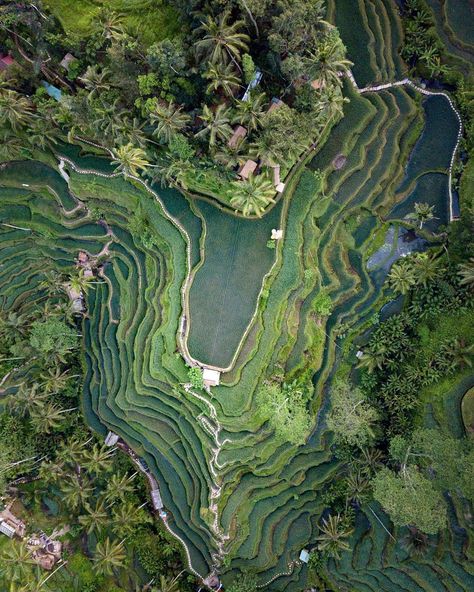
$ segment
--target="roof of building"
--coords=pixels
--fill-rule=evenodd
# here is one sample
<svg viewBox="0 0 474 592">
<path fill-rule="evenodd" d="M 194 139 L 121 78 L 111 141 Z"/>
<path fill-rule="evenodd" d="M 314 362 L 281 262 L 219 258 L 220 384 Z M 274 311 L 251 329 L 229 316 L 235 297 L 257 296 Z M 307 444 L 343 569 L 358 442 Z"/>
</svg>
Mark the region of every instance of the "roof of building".
<svg viewBox="0 0 474 592">
<path fill-rule="evenodd" d="M 158 489 L 155 489 L 151 491 L 151 496 L 153 505 L 156 510 L 160 510 L 163 508 L 163 504 L 160 492 Z"/>
<path fill-rule="evenodd" d="M 310 555 L 308 550 L 307 549 L 303 549 L 301 552 L 299 557 L 300 561 L 305 562 L 303 563 L 308 563 Z"/>
<path fill-rule="evenodd" d="M 69 67 L 70 63 L 76 60 L 77 58 L 69 52 L 65 54 L 65 55 L 60 63 L 60 66 L 67 70 Z"/>
<path fill-rule="evenodd" d="M 220 373 L 219 371 L 208 368 L 204 368 L 203 371 L 203 377 L 204 383 L 208 385 L 209 386 L 218 386 L 220 381 Z"/>
<path fill-rule="evenodd" d="M 236 148 L 243 140 L 246 136 L 247 134 L 247 129 L 240 125 L 235 128 L 235 129 L 232 135 L 228 141 L 228 146 L 231 148 Z"/>
<path fill-rule="evenodd" d="M 0 522 L 0 532 L 1 532 L 10 538 L 14 536 L 16 531 L 15 528 L 6 522 Z"/>
<path fill-rule="evenodd" d="M 4 65 L 9 66 L 14 65 L 15 61 L 13 57 L 9 55 L 6 55 L 0 58 L 0 59 Z"/>
<path fill-rule="evenodd" d="M 284 103 L 281 99 L 274 97 L 271 101 L 269 107 L 267 111 L 267 113 L 270 113 L 275 110 L 281 107 Z"/>
<path fill-rule="evenodd" d="M 283 192 L 285 188 L 285 184 L 282 182 L 281 182 L 277 184 L 275 188 L 278 193 L 282 193 Z"/>
<path fill-rule="evenodd" d="M 313 79 L 310 84 L 313 89 L 318 90 L 325 87 L 325 82 L 317 79 Z"/>
<path fill-rule="evenodd" d="M 256 170 L 257 166 L 257 162 L 253 161 L 254 160 L 248 159 L 240 169 L 238 172 L 239 176 L 243 179 L 248 179 L 251 174 Z"/>
<path fill-rule="evenodd" d="M 41 81 L 42 86 L 45 88 L 48 95 L 58 101 L 61 99 L 62 94 L 60 89 L 52 85 L 45 81 Z"/>
</svg>

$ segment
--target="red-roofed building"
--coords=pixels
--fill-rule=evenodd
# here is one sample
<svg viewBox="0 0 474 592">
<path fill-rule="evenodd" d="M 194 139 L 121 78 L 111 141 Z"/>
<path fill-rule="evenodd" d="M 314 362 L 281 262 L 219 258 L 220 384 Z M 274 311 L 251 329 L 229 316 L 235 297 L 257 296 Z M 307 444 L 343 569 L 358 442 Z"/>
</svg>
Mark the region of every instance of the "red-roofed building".
<svg viewBox="0 0 474 592">
<path fill-rule="evenodd" d="M 16 63 L 13 57 L 9 55 L 3 56 L 0 55 L 0 71 L 6 70 L 8 68 Z"/>
</svg>

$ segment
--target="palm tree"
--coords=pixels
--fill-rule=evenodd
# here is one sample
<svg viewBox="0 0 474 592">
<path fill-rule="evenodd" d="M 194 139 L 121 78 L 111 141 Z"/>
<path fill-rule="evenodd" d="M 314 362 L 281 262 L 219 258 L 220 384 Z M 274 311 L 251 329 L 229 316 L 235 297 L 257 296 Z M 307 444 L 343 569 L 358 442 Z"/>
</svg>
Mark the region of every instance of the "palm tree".
<svg viewBox="0 0 474 592">
<path fill-rule="evenodd" d="M 2 130 L 0 133 L 0 162 L 4 162 L 17 159 L 21 154 L 24 148 L 21 138 L 16 135 L 9 130 Z"/>
<path fill-rule="evenodd" d="M 115 473 L 108 479 L 105 495 L 105 498 L 108 503 L 113 503 L 117 500 L 123 500 L 128 493 L 132 493 L 135 489 L 132 483 L 137 474 L 136 472 L 131 475 Z"/>
<path fill-rule="evenodd" d="M 427 203 L 420 203 L 416 202 L 414 206 L 414 212 L 408 215 L 407 217 L 416 220 L 419 224 L 419 228 L 422 229 L 423 225 L 427 222 L 435 218 L 433 211 L 434 211 L 434 206 L 431 206 Z"/>
<path fill-rule="evenodd" d="M 465 263 L 461 263 L 458 267 L 459 284 L 467 286 L 474 290 L 474 258 L 472 257 Z"/>
<path fill-rule="evenodd" d="M 107 537 L 104 542 L 98 541 L 94 555 L 94 564 L 93 568 L 96 573 L 103 575 L 112 575 L 115 568 L 119 569 L 123 567 L 126 556 L 123 544 L 123 542 L 112 541 Z"/>
<path fill-rule="evenodd" d="M 127 501 L 120 504 L 113 510 L 112 514 L 113 524 L 112 528 L 115 534 L 122 537 L 127 537 L 137 530 L 137 527 L 151 521 L 151 517 L 144 511 L 142 507 L 137 507 L 133 502 Z"/>
<path fill-rule="evenodd" d="M 59 483 L 65 476 L 65 471 L 64 464 L 61 460 L 57 459 L 54 461 L 43 461 L 40 466 L 39 471 L 39 476 L 40 480 L 48 484 L 54 483 L 55 484 Z"/>
<path fill-rule="evenodd" d="M 130 143 L 139 147 L 145 149 L 147 144 L 150 140 L 146 136 L 143 130 L 145 124 L 141 122 L 137 117 L 130 118 L 119 114 L 114 117 L 113 130 L 114 141 L 115 145 L 122 145 L 126 143 Z"/>
<path fill-rule="evenodd" d="M 99 13 L 97 20 L 97 29 L 102 34 L 105 39 L 115 39 L 124 33 L 123 24 L 123 17 L 112 9 L 104 6 Z"/>
<path fill-rule="evenodd" d="M 19 542 L 12 540 L 9 545 L 3 546 L 0 556 L 0 573 L 5 581 L 21 581 L 27 578 L 31 571 L 31 567 L 34 563 L 34 562 L 31 556 L 31 552 L 23 541 Z"/>
<path fill-rule="evenodd" d="M 13 412 L 23 417 L 33 413 L 36 410 L 44 408 L 49 395 L 45 390 L 39 390 L 39 384 L 28 385 L 23 383 L 14 394 L 9 395 L 6 401 L 9 409 Z"/>
<path fill-rule="evenodd" d="M 99 69 L 97 65 L 88 66 L 88 67 L 85 73 L 79 79 L 89 91 L 88 95 L 88 99 L 91 100 L 102 93 L 110 89 L 110 84 L 109 80 L 110 74 L 110 70 L 106 68 Z"/>
<path fill-rule="evenodd" d="M 80 467 L 84 459 L 84 453 L 86 448 L 87 442 L 82 441 L 77 438 L 71 438 L 62 443 L 57 456 L 57 458 L 68 464 L 74 464 Z"/>
<path fill-rule="evenodd" d="M 172 579 L 167 577 L 163 575 L 160 575 L 160 582 L 158 587 L 153 587 L 150 592 L 179 592 L 179 579 L 182 572 L 176 576 Z"/>
<path fill-rule="evenodd" d="M 344 104 L 349 102 L 348 98 L 343 95 L 340 88 L 336 87 L 329 87 L 323 89 L 318 100 L 317 107 L 321 119 L 324 123 L 335 117 L 343 117 L 344 113 Z"/>
<path fill-rule="evenodd" d="M 416 284 L 416 276 L 412 265 L 406 262 L 398 262 L 392 266 L 389 275 L 389 281 L 392 288 L 396 291 L 404 295 Z"/>
<path fill-rule="evenodd" d="M 240 85 L 240 79 L 236 74 L 235 70 L 232 64 L 213 64 L 211 63 L 208 70 L 205 72 L 204 76 L 210 81 L 206 89 L 207 93 L 210 94 L 221 88 L 226 96 L 233 96 L 234 92 Z"/>
<path fill-rule="evenodd" d="M 84 509 L 86 510 L 86 514 L 79 516 L 79 522 L 86 530 L 89 535 L 94 531 L 99 532 L 109 521 L 108 513 L 105 507 L 105 498 L 101 498 L 95 501 L 97 502 L 93 508 L 87 501 L 84 505 Z"/>
<path fill-rule="evenodd" d="M 229 109 L 223 104 L 219 104 L 214 112 L 205 104 L 201 118 L 205 125 L 203 129 L 199 131 L 196 135 L 197 138 L 201 138 L 209 137 L 209 146 L 214 147 L 217 141 L 220 140 L 224 141 L 229 139 L 232 133 L 232 129 L 230 125 Z"/>
<path fill-rule="evenodd" d="M 30 102 L 26 97 L 21 94 L 9 89 L 4 89 L 0 88 L 0 126 L 8 123 L 15 132 L 20 127 L 27 125 L 33 119 L 33 110 Z"/>
<path fill-rule="evenodd" d="M 34 147 L 38 147 L 44 150 L 47 148 L 57 144 L 61 133 L 59 129 L 50 118 L 38 118 L 33 119 L 28 128 L 28 133 L 27 138 L 29 143 Z"/>
<path fill-rule="evenodd" d="M 182 107 L 180 107 L 171 102 L 167 104 L 158 103 L 153 111 L 149 114 L 149 118 L 152 124 L 157 124 L 152 134 L 155 136 L 163 143 L 169 143 L 174 136 L 185 128 L 190 120 L 190 116 L 182 111 Z"/>
<path fill-rule="evenodd" d="M 351 549 L 346 540 L 351 534 L 354 531 L 345 527 L 343 519 L 339 514 L 335 515 L 330 515 L 327 520 L 323 518 L 323 524 L 320 528 L 322 534 L 315 538 L 319 541 L 318 549 L 325 551 L 331 556 L 340 559 L 340 552 Z"/>
<path fill-rule="evenodd" d="M 116 449 L 110 449 L 103 445 L 101 446 L 96 444 L 89 450 L 85 450 L 83 453 L 83 465 L 88 471 L 94 473 L 108 472 L 112 469 L 113 455 Z"/>
<path fill-rule="evenodd" d="M 40 384 L 47 393 L 57 393 L 64 389 L 71 378 L 75 377 L 79 377 L 79 375 L 75 375 L 73 376 L 68 374 L 69 370 L 63 370 L 59 367 L 54 368 L 49 368 L 46 373 L 41 373 L 40 378 L 44 381 Z"/>
<path fill-rule="evenodd" d="M 381 369 L 387 357 L 387 349 L 383 344 L 378 345 L 374 344 L 364 349 L 362 357 L 361 357 L 358 365 L 363 368 L 367 368 L 369 372 L 373 372 L 376 368 Z"/>
<path fill-rule="evenodd" d="M 121 173 L 125 176 L 132 176 L 136 177 L 139 176 L 139 169 L 144 169 L 150 166 L 145 151 L 141 148 L 134 147 L 131 143 L 121 146 L 114 151 L 114 158 L 111 163 L 117 165 L 116 171 Z"/>
<path fill-rule="evenodd" d="M 440 260 L 428 253 L 424 252 L 417 255 L 413 263 L 413 269 L 416 276 L 416 281 L 425 286 L 431 281 L 435 279 L 439 276 L 441 269 L 441 265 Z"/>
<path fill-rule="evenodd" d="M 80 478 L 78 474 L 74 474 L 69 476 L 60 484 L 60 488 L 63 495 L 63 499 L 67 506 L 73 510 L 75 510 L 86 504 L 94 490 L 89 481 L 84 477 Z"/>
<path fill-rule="evenodd" d="M 474 354 L 474 344 L 468 345 L 464 339 L 457 338 L 442 346 L 441 351 L 444 356 L 451 360 L 451 366 L 454 371 L 456 368 L 472 367 L 472 358 Z"/>
<path fill-rule="evenodd" d="M 344 57 L 345 53 L 345 48 L 340 38 L 336 32 L 331 31 L 318 43 L 314 52 L 310 52 L 305 60 L 306 64 L 306 69 L 310 77 L 317 79 L 322 87 L 328 88 L 331 86 L 342 86 L 342 80 L 341 73 L 346 72 L 353 64 Z"/>
<path fill-rule="evenodd" d="M 39 287 L 47 292 L 49 296 L 54 296 L 59 294 L 62 290 L 63 277 L 60 273 L 55 270 L 47 270 L 43 272 L 44 279 L 40 282 Z"/>
<path fill-rule="evenodd" d="M 79 270 L 75 270 L 75 273 L 70 275 L 68 281 L 65 285 L 71 290 L 77 293 L 82 293 L 87 294 L 87 293 L 91 287 L 95 287 L 93 285 L 94 276 L 86 275 L 84 269 L 80 268 Z"/>
<path fill-rule="evenodd" d="M 70 409 L 63 409 L 51 402 L 47 402 L 46 405 L 40 407 L 36 406 L 31 410 L 30 417 L 32 425 L 36 432 L 48 434 L 62 426 L 64 420 L 64 416 Z"/>
<path fill-rule="evenodd" d="M 350 472 L 346 480 L 346 493 L 348 500 L 354 501 L 360 504 L 368 499 L 370 490 L 370 482 L 366 475 L 359 471 L 355 472 Z"/>
<path fill-rule="evenodd" d="M 209 61 L 213 64 L 225 64 L 231 61 L 239 68 L 238 63 L 242 52 L 246 52 L 248 49 L 249 36 L 244 33 L 240 32 L 245 23 L 241 20 L 229 23 L 230 16 L 230 11 L 223 11 L 216 20 L 208 14 L 206 18 L 197 29 L 195 32 L 204 36 L 195 43 L 196 53 L 203 63 Z"/>
<path fill-rule="evenodd" d="M 270 203 L 274 203 L 274 198 L 275 190 L 271 181 L 263 175 L 257 176 L 252 175 L 246 180 L 232 182 L 232 189 L 229 194 L 231 206 L 241 210 L 245 216 L 254 215 L 261 216 L 265 209 Z"/>
<path fill-rule="evenodd" d="M 250 94 L 249 98 L 245 101 L 239 99 L 236 103 L 236 114 L 233 120 L 234 123 L 238 123 L 246 127 L 249 132 L 253 131 L 261 127 L 263 118 L 266 112 L 266 103 L 267 101 L 265 93 L 260 93 L 258 94 Z"/>
</svg>

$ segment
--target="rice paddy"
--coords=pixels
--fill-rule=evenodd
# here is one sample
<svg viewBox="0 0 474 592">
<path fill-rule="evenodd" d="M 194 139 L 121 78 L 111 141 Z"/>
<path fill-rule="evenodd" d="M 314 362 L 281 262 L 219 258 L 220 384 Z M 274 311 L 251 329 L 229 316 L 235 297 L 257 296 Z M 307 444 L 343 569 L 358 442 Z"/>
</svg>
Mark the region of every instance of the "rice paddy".
<svg viewBox="0 0 474 592">
<path fill-rule="evenodd" d="M 272 590 L 296 592 L 306 586 L 308 571 L 298 560 L 301 549 L 314 539 L 324 504 L 321 494 L 339 470 L 324 421 L 325 393 L 341 356 L 336 330 L 344 322 L 352 331 L 362 326 L 382 302 L 387 265 L 366 265 L 374 252 L 374 238 L 387 221 L 403 219 L 417 200 L 433 202 L 440 223 L 446 222 L 448 197 L 447 174 L 458 126 L 436 97 L 422 103 L 412 89 L 399 88 L 360 95 L 345 81 L 345 115 L 277 206 L 260 221 L 244 220 L 223 212 L 213 204 L 157 188 L 157 199 L 143 188 L 122 179 L 69 170 L 70 187 L 53 167 L 38 162 L 12 163 L 0 170 L 0 222 L 0 251 L 1 301 L 7 309 L 36 291 L 45 268 L 70 268 L 79 249 L 102 258 L 101 282 L 87 296 L 88 313 L 83 323 L 86 376 L 83 404 L 88 424 L 101 434 L 116 431 L 136 452 L 157 476 L 172 532 L 185 543 L 192 569 L 203 577 L 216 569 L 226 585 L 239 569 L 254 570 L 261 586 Z M 471 590 L 474 582 L 462 554 L 467 535 L 459 526 L 463 514 L 453 499 L 449 536 L 441 537 L 423 560 L 410 560 L 399 542 L 406 533 L 395 529 L 375 504 L 362 508 L 352 540 L 354 552 L 330 564 L 333 585 L 358 591 Z M 353 2 L 333 0 L 329 4 L 354 62 L 354 73 L 359 85 L 398 79 L 403 69 L 397 51 L 400 40 L 399 20 L 389 0 L 359 0 L 356 11 Z M 261 379 L 280 367 L 288 375 L 311 372 L 314 386 L 312 409 L 314 428 L 305 446 L 277 443 L 268 428 L 256 421 L 254 394 Z M 233 365 L 209 398 L 185 388 L 187 369 L 178 346 L 184 314 L 187 347 L 191 356 L 203 363 L 224 368 Z M 58 150 L 81 168 L 108 172 L 103 160 L 66 148 Z M 147 222 L 154 244 L 146 244 L 130 228 L 130 219 L 138 209 Z M 315 318 L 314 301 L 322 291 L 330 295 L 334 306 L 328 319 Z M 272 228 L 284 228 L 284 237 L 273 250 L 266 247 Z M 108 230 L 92 213 L 99 203 Z M 360 37 L 349 35 L 355 19 L 360 23 Z M 320 171 L 324 179 L 322 191 L 313 172 Z M 341 153 L 345 158 L 344 167 L 334 166 Z M 182 299 L 182 286 L 191 285 Z M 393 235 L 388 256 L 395 247 Z"/>
</svg>

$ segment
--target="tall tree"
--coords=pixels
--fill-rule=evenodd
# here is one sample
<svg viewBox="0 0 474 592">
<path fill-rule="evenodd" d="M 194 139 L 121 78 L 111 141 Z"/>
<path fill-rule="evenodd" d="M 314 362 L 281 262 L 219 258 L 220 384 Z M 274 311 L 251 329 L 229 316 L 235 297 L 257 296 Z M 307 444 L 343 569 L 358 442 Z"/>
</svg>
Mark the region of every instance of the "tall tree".
<svg viewBox="0 0 474 592">
<path fill-rule="evenodd" d="M 241 80 L 236 74 L 236 72 L 232 64 L 213 64 L 211 63 L 208 69 L 204 74 L 205 78 L 209 80 L 207 87 L 207 93 L 210 94 L 222 88 L 222 90 L 226 96 L 232 97 L 234 93 L 241 85 Z"/>
<path fill-rule="evenodd" d="M 232 133 L 232 129 L 230 125 L 230 110 L 223 104 L 219 104 L 214 112 L 206 104 L 203 108 L 203 112 L 201 116 L 204 126 L 196 135 L 197 138 L 208 138 L 208 143 L 211 148 L 215 146 L 218 140 L 224 141 L 229 139 Z"/>
<path fill-rule="evenodd" d="M 346 551 L 350 549 L 347 539 L 352 533 L 352 529 L 350 529 L 345 526 L 343 518 L 338 514 L 336 515 L 329 515 L 328 519 L 323 518 L 320 528 L 321 534 L 316 539 L 318 541 L 318 549 L 325 551 L 331 556 L 339 559 L 341 551 Z"/>
<path fill-rule="evenodd" d="M 241 54 L 248 51 L 248 46 L 249 36 L 241 31 L 244 25 L 244 21 L 238 21 L 230 22 L 231 16 L 230 11 L 223 11 L 217 18 L 207 15 L 195 32 L 203 37 L 195 42 L 196 53 L 203 63 L 209 61 L 213 64 L 225 64 L 232 61 L 237 67 L 240 60 Z"/>
<path fill-rule="evenodd" d="M 154 109 L 149 115 L 150 122 L 155 126 L 153 133 L 161 142 L 169 144 L 174 137 L 180 132 L 184 130 L 189 122 L 191 117 L 182 111 L 182 107 L 171 102 L 167 104 L 158 103 Z"/>
<path fill-rule="evenodd" d="M 145 152 L 142 148 L 134 147 L 131 143 L 121 146 L 114 151 L 114 157 L 111 164 L 117 165 L 116 171 L 121 173 L 125 176 L 132 176 L 136 177 L 140 175 L 140 170 L 145 169 L 150 165 Z"/>
<path fill-rule="evenodd" d="M 94 554 L 94 566 L 93 568 L 96 573 L 103 575 L 112 575 L 115 569 L 122 568 L 125 564 L 126 555 L 123 543 L 124 542 L 112 541 L 108 537 L 103 541 L 98 541 Z"/>
<path fill-rule="evenodd" d="M 0 125 L 4 125 L 8 123 L 11 127 L 15 131 L 31 122 L 34 117 L 32 105 L 28 99 L 23 95 L 13 90 L 2 88 L 0 88 Z"/>
<path fill-rule="evenodd" d="M 233 182 L 229 191 L 230 202 L 233 207 L 242 211 L 245 216 L 254 215 L 261 216 L 267 206 L 274 202 L 275 189 L 271 181 L 264 175 L 252 175 L 247 179 Z"/>
<path fill-rule="evenodd" d="M 262 126 L 263 122 L 263 118 L 266 111 L 266 103 L 267 101 L 265 93 L 251 93 L 246 101 L 240 100 L 236 101 L 236 113 L 233 120 L 234 123 L 238 123 L 246 127 L 249 132 L 256 130 Z"/>
</svg>

